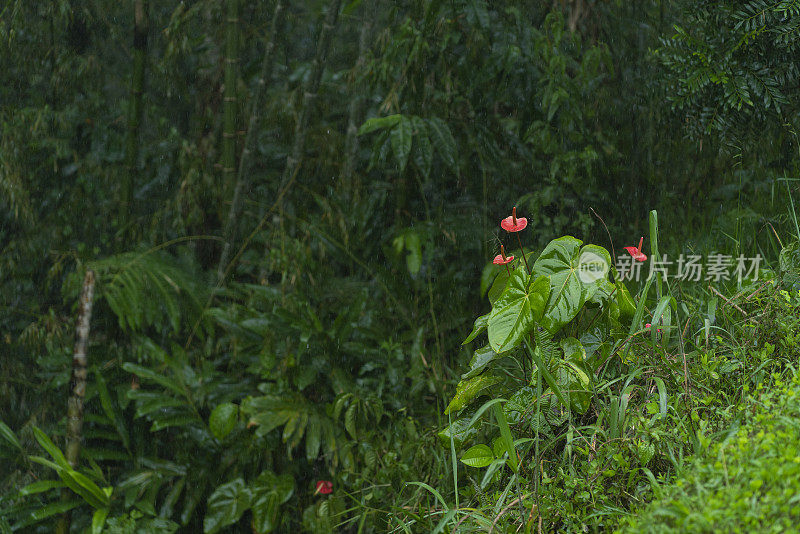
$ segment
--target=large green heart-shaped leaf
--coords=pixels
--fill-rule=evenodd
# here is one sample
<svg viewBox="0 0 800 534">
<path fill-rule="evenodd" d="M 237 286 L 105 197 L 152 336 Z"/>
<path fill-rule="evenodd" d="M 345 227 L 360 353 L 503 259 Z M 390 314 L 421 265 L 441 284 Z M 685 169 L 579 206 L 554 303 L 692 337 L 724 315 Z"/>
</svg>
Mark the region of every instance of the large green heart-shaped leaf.
<svg viewBox="0 0 800 534">
<path fill-rule="evenodd" d="M 551 241 L 534 264 L 534 274 L 549 276 L 551 287 L 549 298 L 541 323 L 548 331 L 554 334 L 575 317 L 584 304 L 607 279 L 607 274 L 611 264 L 610 255 L 605 249 L 596 245 L 587 245 L 581 248 L 582 241 L 570 236 L 566 236 Z M 585 266 L 607 266 L 600 270 L 586 270 Z"/>
<path fill-rule="evenodd" d="M 493 308 L 488 321 L 488 336 L 491 349 L 498 353 L 506 351 L 518 345 L 522 339 L 533 327 L 535 323 L 541 321 L 550 291 L 550 282 L 546 276 L 540 276 L 535 279 L 527 274 L 524 270 L 520 269 L 513 272 L 504 291 L 494 304 Z"/>
</svg>

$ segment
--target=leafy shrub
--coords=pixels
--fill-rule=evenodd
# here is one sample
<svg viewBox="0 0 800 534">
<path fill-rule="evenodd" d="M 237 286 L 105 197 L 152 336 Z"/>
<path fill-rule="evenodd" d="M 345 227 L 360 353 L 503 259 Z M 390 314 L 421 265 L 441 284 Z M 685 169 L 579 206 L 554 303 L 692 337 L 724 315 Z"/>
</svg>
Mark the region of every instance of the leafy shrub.
<svg viewBox="0 0 800 534">
<path fill-rule="evenodd" d="M 800 503 L 797 498 L 800 491 L 800 375 L 796 373 L 787 380 L 781 380 L 777 375 L 769 388 L 759 387 L 745 409 L 741 420 L 719 441 L 714 443 L 691 463 L 673 484 L 665 487 L 662 495 L 631 519 L 620 532 L 786 532 L 795 530 L 800 512 Z"/>
</svg>

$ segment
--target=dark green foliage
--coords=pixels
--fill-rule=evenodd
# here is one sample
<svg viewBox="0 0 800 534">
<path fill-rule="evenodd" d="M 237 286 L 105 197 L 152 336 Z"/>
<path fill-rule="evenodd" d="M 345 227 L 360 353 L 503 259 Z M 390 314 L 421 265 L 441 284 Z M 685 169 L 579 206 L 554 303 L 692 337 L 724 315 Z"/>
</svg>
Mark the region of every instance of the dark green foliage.
<svg viewBox="0 0 800 534">
<path fill-rule="evenodd" d="M 675 26 L 675 34 L 663 40 L 657 55 L 666 68 L 668 98 L 684 117 L 693 134 L 698 137 L 713 134 L 738 147 L 761 136 L 765 129 L 797 133 L 799 104 L 796 89 L 800 74 L 797 58 L 800 53 L 800 4 L 793 0 L 779 1 L 751 0 L 747 1 L 715 1 L 687 2 L 682 19 Z"/>
<path fill-rule="evenodd" d="M 73 532 L 345 532 L 515 530 L 521 521 L 533 530 L 606 530 L 654 495 L 732 421 L 748 387 L 767 382 L 798 355 L 796 307 L 772 285 L 715 284 L 741 311 L 702 284 L 575 284 L 574 236 L 606 256 L 646 234 L 646 213 L 661 210 L 661 249 L 673 256 L 714 250 L 763 255 L 788 290 L 796 284 L 796 245 L 783 246 L 797 229 L 791 196 L 797 171 L 797 2 L 521 2 L 480 0 L 368 2 L 139 1 L 124 9 L 112 1 L 7 1 L 0 8 L 0 363 L 0 531 L 52 532 L 57 519 L 70 512 Z M 79 284 L 87 267 L 97 272 L 80 464 L 76 469 L 59 466 Z M 524 243 L 535 277 L 487 264 L 502 245 L 519 258 L 518 242 L 496 226 L 514 204 L 529 223 Z M 667 332 L 641 332 L 656 312 Z M 331 481 L 332 494 L 314 492 L 318 481 Z"/>
<path fill-rule="evenodd" d="M 800 469 L 797 446 L 800 435 L 800 396 L 800 376 L 796 375 L 770 381 L 769 387 L 760 385 L 755 389 L 753 398 L 740 412 L 743 416 L 722 436 L 685 468 L 684 472 L 650 505 L 629 521 L 623 532 L 641 532 L 643 528 L 650 532 L 783 532 L 795 530 L 800 508 L 794 498 L 798 493 L 798 473 Z"/>
</svg>

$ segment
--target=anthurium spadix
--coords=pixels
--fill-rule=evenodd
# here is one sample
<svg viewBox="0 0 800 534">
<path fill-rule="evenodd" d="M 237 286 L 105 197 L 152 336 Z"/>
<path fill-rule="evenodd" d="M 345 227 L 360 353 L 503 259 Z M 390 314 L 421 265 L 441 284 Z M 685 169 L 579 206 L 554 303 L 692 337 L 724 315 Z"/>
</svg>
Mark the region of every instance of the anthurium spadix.
<svg viewBox="0 0 800 534">
<path fill-rule="evenodd" d="M 487 322 L 489 343 L 492 350 L 498 353 L 506 351 L 519 345 L 525 335 L 531 331 L 536 323 L 540 322 L 549 296 L 551 284 L 548 277 L 528 275 L 527 271 L 523 269 L 517 269 L 511 274 L 505 289 L 499 298 L 495 301 Z"/>
<path fill-rule="evenodd" d="M 586 245 L 581 247 L 582 241 L 570 236 L 566 236 L 551 241 L 545 248 L 533 266 L 533 275 L 546 275 L 550 282 L 550 290 L 549 299 L 540 324 L 554 334 L 575 317 L 578 312 L 600 286 L 606 282 L 611 263 L 610 253 L 602 247 L 595 245 Z"/>
</svg>

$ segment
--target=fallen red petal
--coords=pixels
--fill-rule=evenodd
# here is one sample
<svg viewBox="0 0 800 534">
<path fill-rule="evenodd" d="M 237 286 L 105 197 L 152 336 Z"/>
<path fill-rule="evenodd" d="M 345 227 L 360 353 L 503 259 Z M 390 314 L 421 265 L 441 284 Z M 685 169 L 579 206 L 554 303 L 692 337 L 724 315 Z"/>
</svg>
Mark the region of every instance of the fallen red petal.
<svg viewBox="0 0 800 534">
<path fill-rule="evenodd" d="M 332 493 L 333 486 L 331 481 L 321 480 L 316 483 L 316 493 L 324 494 L 328 494 Z"/>
</svg>

